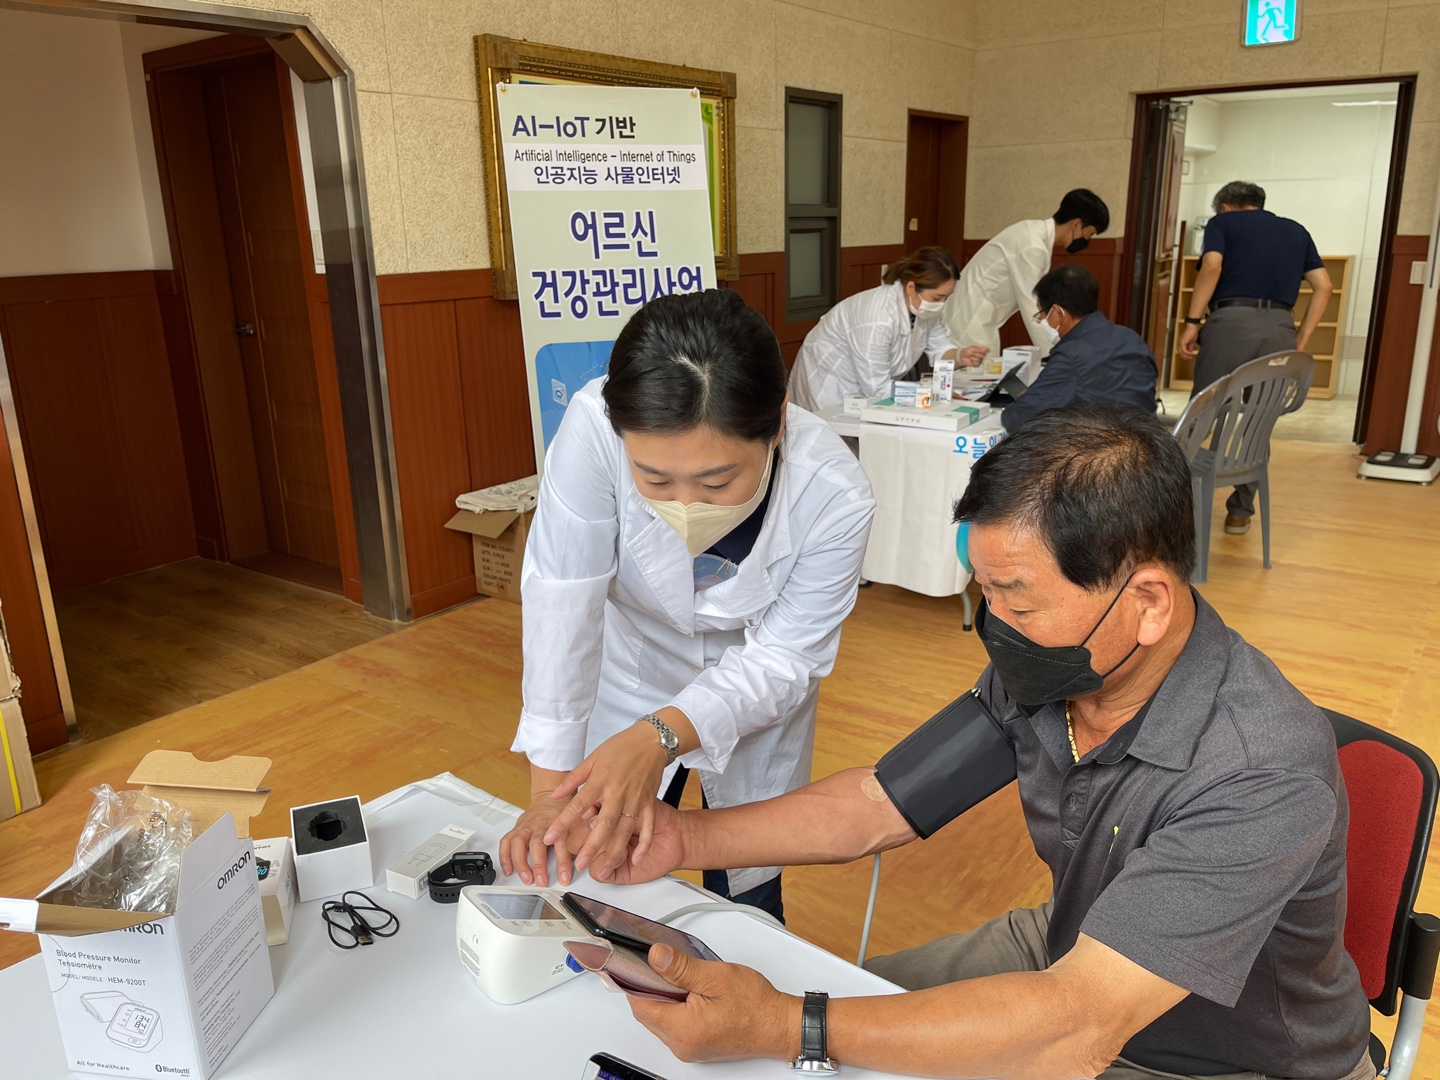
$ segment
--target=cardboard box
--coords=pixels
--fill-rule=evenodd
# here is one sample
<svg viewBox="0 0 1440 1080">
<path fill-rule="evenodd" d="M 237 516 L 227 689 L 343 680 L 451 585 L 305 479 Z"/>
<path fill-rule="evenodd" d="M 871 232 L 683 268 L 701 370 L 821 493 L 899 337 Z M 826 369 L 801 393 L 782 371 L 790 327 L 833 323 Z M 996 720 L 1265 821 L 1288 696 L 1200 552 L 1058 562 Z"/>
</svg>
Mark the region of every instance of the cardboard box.
<svg viewBox="0 0 1440 1080">
<path fill-rule="evenodd" d="M 40 805 L 41 800 L 28 744 L 28 738 L 19 698 L 20 682 L 13 669 L 2 617 L 0 617 L 0 822 Z"/>
<path fill-rule="evenodd" d="M 83 871 L 74 866 L 34 901 L 0 899 L 0 926 L 38 934 L 70 1070 L 112 1075 L 189 1077 L 202 1080 L 212 1076 L 272 995 L 273 986 L 252 843 L 237 835 L 235 818 L 226 810 L 192 841 L 183 853 L 175 911 L 161 914 L 75 907 L 64 901 Z M 189 755 L 173 755 L 168 770 L 151 755 L 138 768 L 174 789 L 203 790 L 203 778 L 213 770 L 232 775 L 239 768 L 253 773 L 265 759 L 235 759 L 214 763 L 197 762 Z"/>
<path fill-rule="evenodd" d="M 534 512 L 492 511 L 477 513 L 460 510 L 446 524 L 446 528 L 470 534 L 472 538 L 477 593 L 504 599 L 517 603 L 521 601 L 520 578 L 525 546 Z"/>
<path fill-rule="evenodd" d="M 288 837 L 254 840 L 257 870 L 264 869 L 264 876 L 257 875 L 259 882 L 259 892 L 265 927 L 267 946 L 286 944 L 297 897 L 296 875 L 291 842 Z"/>
<path fill-rule="evenodd" d="M 954 401 L 935 405 L 927 409 L 901 405 L 893 400 L 864 408 L 860 415 L 863 422 L 955 432 L 961 431 L 975 423 L 990 412 L 990 406 L 983 404 L 967 404 Z"/>
</svg>

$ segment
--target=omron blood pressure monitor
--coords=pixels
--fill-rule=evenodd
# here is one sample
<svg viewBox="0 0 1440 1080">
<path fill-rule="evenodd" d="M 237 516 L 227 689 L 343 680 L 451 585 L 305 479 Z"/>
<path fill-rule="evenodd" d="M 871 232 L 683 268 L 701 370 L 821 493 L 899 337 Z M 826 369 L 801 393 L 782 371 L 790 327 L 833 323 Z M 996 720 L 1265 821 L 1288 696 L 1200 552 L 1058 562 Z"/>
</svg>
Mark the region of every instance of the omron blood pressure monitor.
<svg viewBox="0 0 1440 1080">
<path fill-rule="evenodd" d="M 501 1005 L 521 1002 L 572 979 L 582 970 L 569 964 L 564 940 L 590 937 L 585 928 L 565 910 L 558 892 L 530 886 L 465 886 L 457 906 L 456 938 L 460 958 L 487 996 Z"/>
</svg>

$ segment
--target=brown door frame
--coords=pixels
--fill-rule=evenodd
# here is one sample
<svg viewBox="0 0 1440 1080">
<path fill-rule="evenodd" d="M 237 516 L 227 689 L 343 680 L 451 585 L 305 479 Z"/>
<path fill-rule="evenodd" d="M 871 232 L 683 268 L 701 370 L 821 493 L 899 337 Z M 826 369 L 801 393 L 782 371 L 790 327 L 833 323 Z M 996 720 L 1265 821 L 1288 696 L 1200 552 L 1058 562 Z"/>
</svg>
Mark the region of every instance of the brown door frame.
<svg viewBox="0 0 1440 1080">
<path fill-rule="evenodd" d="M 1137 285 L 1148 285 L 1149 259 L 1143 264 L 1137 260 L 1139 233 L 1133 224 L 1140 221 L 1149 195 L 1141 187 L 1147 152 L 1145 119 L 1151 103 L 1200 95 L 1311 87 L 1331 87 L 1383 83 L 1397 84 L 1397 108 L 1374 294 L 1371 310 L 1354 433 L 1355 441 L 1364 443 L 1373 395 L 1376 361 L 1381 341 L 1383 301 L 1388 295 L 1393 242 L 1396 234 L 1404 179 L 1404 167 L 1413 119 L 1416 73 L 1329 79 L 1297 80 L 1177 89 L 1135 95 L 1134 123 L 1127 203 L 1127 230 L 1122 242 L 1122 266 L 1126 271 L 1125 285 L 1118 299 L 1117 321 L 1143 333 L 1135 324 L 1134 298 Z"/>
<path fill-rule="evenodd" d="M 927 118 L 961 125 L 963 130 L 960 141 L 958 187 L 961 194 L 961 202 L 957 227 L 962 244 L 951 247 L 951 252 L 959 263 L 963 258 L 962 247 L 964 236 L 966 183 L 968 175 L 968 132 L 969 120 L 968 116 L 912 108 L 907 110 L 907 164 L 909 149 L 908 145 L 909 119 L 915 117 Z M 902 225 L 902 235 L 908 236 L 908 213 Z M 904 246 L 908 249 L 912 246 L 908 243 Z M 937 233 L 937 243 L 941 242 Z"/>
<path fill-rule="evenodd" d="M 197 266 L 187 268 L 175 203 L 171 157 L 155 74 L 209 73 L 253 61 L 256 57 L 273 57 L 289 169 L 292 206 L 300 249 L 301 269 L 306 288 L 312 350 L 316 360 L 316 378 L 322 400 L 322 420 L 343 592 L 358 573 L 359 560 L 344 433 L 340 428 L 340 389 L 320 362 L 322 354 L 318 337 L 325 332 L 313 296 L 314 261 L 289 68 L 264 40 L 238 34 L 202 40 L 144 54 L 150 115 L 168 235 L 177 286 L 188 316 L 194 310 L 189 301 Z M 196 382 L 187 396 L 202 403 L 199 423 L 205 437 L 192 439 L 187 450 L 201 455 L 209 474 L 208 494 L 214 503 L 214 511 L 223 523 L 225 510 L 210 429 L 210 420 L 201 391 L 195 326 L 189 318 L 192 370 L 177 372 L 178 376 Z M 222 526 L 217 537 L 217 557 L 228 561 L 236 556 L 227 543 L 228 530 Z M 223 250 L 213 254 L 226 278 L 230 277 Z M 359 603 L 361 595 L 348 596 Z"/>
</svg>

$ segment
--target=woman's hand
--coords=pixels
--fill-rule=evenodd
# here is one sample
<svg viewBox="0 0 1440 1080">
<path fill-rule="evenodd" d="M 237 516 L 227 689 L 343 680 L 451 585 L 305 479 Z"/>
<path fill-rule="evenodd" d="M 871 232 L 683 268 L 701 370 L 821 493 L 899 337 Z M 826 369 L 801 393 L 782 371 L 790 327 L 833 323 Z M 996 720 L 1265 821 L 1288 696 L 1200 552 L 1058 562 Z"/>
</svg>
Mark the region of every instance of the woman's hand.
<svg viewBox="0 0 1440 1080">
<path fill-rule="evenodd" d="M 574 859 L 574 870 L 590 869 L 593 877 L 606 881 L 629 854 L 632 835 L 637 837 L 633 857 L 642 860 L 651 843 L 654 831 L 654 806 L 668 758 L 652 725 L 640 722 L 606 740 L 553 790 L 556 800 L 574 795 L 541 837 L 543 844 L 564 848 L 567 835 L 587 821 L 590 834 Z"/>
<path fill-rule="evenodd" d="M 548 886 L 548 845 L 542 840 L 567 804 L 568 799 L 555 797 L 553 791 L 543 791 L 533 794 L 531 806 L 519 816 L 515 825 L 500 841 L 499 850 L 502 871 L 507 875 L 517 872 L 526 885 Z M 555 844 L 558 883 L 568 886 L 571 882 L 573 860 L 568 844 Z"/>
<path fill-rule="evenodd" d="M 963 349 L 960 354 L 960 364 L 964 367 L 979 367 L 990 350 L 984 346 L 970 346 Z"/>
</svg>

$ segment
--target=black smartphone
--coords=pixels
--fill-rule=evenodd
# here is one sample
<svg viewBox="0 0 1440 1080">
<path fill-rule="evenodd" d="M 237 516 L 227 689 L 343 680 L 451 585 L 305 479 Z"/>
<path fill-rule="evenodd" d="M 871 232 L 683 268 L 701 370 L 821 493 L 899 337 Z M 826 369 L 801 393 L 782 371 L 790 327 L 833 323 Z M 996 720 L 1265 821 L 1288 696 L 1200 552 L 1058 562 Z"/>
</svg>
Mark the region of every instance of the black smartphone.
<svg viewBox="0 0 1440 1080">
<path fill-rule="evenodd" d="M 569 912 L 595 937 L 614 942 L 646 954 L 652 944 L 664 943 L 698 959 L 717 961 L 722 959 L 699 939 L 688 933 L 590 898 L 572 892 L 563 894 L 562 901 Z"/>
<path fill-rule="evenodd" d="M 599 1053 L 590 1056 L 580 1080 L 664 1080 L 664 1078 L 609 1054 Z"/>
</svg>

